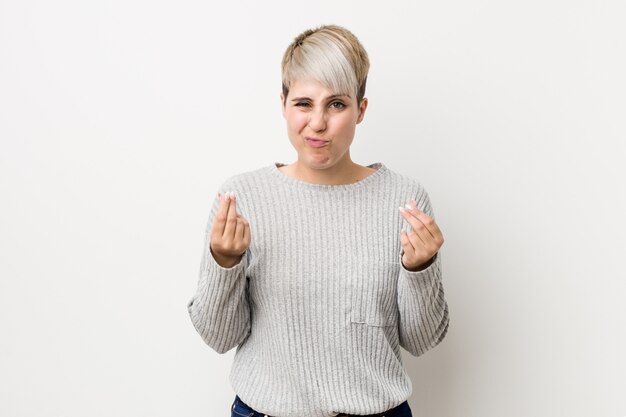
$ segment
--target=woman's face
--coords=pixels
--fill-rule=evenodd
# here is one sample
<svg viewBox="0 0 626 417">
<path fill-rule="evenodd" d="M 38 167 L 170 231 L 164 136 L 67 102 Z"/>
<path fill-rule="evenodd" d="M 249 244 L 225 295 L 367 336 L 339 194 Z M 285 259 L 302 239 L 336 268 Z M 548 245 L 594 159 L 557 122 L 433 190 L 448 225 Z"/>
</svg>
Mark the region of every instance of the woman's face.
<svg viewBox="0 0 626 417">
<path fill-rule="evenodd" d="M 283 103 L 283 114 L 287 122 L 288 135 L 291 142 L 298 154 L 298 162 L 312 169 L 323 169 L 350 162 L 349 150 L 355 133 L 356 124 L 360 123 L 367 107 L 367 98 L 363 99 L 359 106 L 355 97 L 336 95 L 316 80 L 298 80 L 293 82 L 286 98 L 281 93 L 281 99 Z"/>
</svg>

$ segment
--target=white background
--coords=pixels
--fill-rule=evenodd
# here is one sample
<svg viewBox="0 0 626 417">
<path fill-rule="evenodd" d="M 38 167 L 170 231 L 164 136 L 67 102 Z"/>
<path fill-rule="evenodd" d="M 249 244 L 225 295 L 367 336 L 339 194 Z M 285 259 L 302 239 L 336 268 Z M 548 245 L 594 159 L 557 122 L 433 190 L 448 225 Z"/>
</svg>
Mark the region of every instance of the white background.
<svg viewBox="0 0 626 417">
<path fill-rule="evenodd" d="M 234 350 L 222 356 L 206 347 L 187 316 L 186 304 L 195 291 L 209 206 L 221 182 L 233 174 L 297 158 L 287 138 L 280 110 L 280 59 L 285 48 L 300 31 L 324 23 L 337 23 L 351 29 L 367 48 L 372 62 L 367 94 L 371 104 L 352 145 L 353 161 L 364 165 L 379 161 L 424 183 L 446 240 L 441 252 L 452 324 L 446 340 L 421 358 L 404 355 L 415 389 L 410 401 L 415 417 L 621 417 L 626 415 L 625 236 L 626 7 L 622 1 L 584 0 L 385 2 L 341 1 L 293 2 L 239 2 L 116 0 L 72 1 L 0 0 L 0 416 L 113 417 L 227 416 L 234 396 L 227 379 Z"/>
</svg>

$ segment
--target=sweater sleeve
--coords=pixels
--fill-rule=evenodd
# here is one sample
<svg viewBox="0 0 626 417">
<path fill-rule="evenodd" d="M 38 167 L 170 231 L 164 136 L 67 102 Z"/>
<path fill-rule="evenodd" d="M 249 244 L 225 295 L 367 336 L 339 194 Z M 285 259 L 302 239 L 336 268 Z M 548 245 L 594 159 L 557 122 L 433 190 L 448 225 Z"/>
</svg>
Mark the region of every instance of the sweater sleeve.
<svg viewBox="0 0 626 417">
<path fill-rule="evenodd" d="M 448 306 L 445 298 L 442 280 L 441 253 L 437 251 L 432 262 L 426 269 L 419 271 L 409 271 L 403 266 L 402 261 L 403 250 L 401 250 L 399 257 L 401 267 L 398 282 L 399 331 L 400 345 L 414 356 L 419 356 L 439 344 L 446 335 L 449 324 Z M 428 195 L 422 187 L 419 195 L 415 198 L 419 208 L 429 216 L 434 218 Z"/>
<path fill-rule="evenodd" d="M 217 263 L 211 253 L 210 246 L 210 239 L 213 220 L 217 212 L 220 201 L 216 195 L 213 203 L 206 228 L 202 256 L 196 293 L 187 304 L 188 311 L 195 328 L 207 345 L 219 353 L 225 353 L 242 342 L 248 334 L 250 329 L 250 310 L 247 295 L 247 285 L 246 270 L 248 263 L 248 250 L 242 257 L 239 263 L 229 268 L 224 268 Z"/>
</svg>

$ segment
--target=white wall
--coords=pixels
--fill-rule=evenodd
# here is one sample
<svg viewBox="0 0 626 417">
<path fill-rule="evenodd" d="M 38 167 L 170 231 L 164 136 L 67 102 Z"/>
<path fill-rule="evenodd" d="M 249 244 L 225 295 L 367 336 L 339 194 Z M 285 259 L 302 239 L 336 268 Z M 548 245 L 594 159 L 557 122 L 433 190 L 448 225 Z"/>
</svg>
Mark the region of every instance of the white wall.
<svg viewBox="0 0 626 417">
<path fill-rule="evenodd" d="M 301 30 L 324 23 L 343 24 L 360 37 L 373 61 L 368 86 L 370 106 L 352 147 L 353 160 L 364 165 L 381 160 L 392 169 L 418 178 L 427 188 L 446 240 L 442 252 L 452 327 L 441 346 L 419 358 L 404 356 L 415 387 L 411 402 L 415 417 L 626 416 L 625 275 L 622 260 L 626 253 L 625 142 L 626 7 L 622 1 L 575 0 L 399 2 L 228 2 L 120 0 L 0 1 L 0 416 L 118 417 L 227 416 L 234 395 L 227 382 L 233 351 L 221 356 L 206 347 L 191 325 L 185 306 L 195 289 L 209 204 L 220 183 L 230 175 L 277 161 L 290 163 L 296 156 L 288 141 L 279 105 L 280 82 L 279 65 L 283 50 Z"/>
</svg>

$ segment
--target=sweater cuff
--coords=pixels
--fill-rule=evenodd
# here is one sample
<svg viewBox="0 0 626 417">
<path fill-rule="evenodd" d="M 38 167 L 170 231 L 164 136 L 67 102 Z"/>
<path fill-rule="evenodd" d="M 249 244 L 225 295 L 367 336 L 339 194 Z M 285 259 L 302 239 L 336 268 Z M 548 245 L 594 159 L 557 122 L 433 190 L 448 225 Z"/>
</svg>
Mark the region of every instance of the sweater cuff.
<svg viewBox="0 0 626 417">
<path fill-rule="evenodd" d="M 247 264 L 247 250 L 242 257 L 239 263 L 229 268 L 225 268 L 217 263 L 209 249 L 206 254 L 200 273 L 198 287 L 196 295 L 192 298 L 188 304 L 188 308 L 191 313 L 191 306 L 195 303 L 201 305 L 206 305 L 211 291 L 207 291 L 207 288 L 211 287 L 218 290 L 213 295 L 217 294 L 221 291 L 227 291 L 238 282 L 238 277 L 244 275 Z"/>
</svg>

